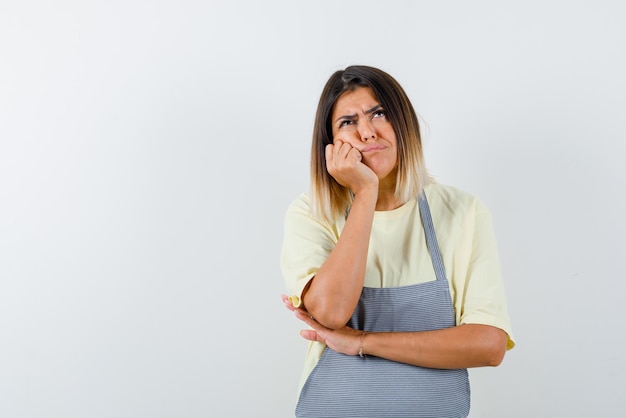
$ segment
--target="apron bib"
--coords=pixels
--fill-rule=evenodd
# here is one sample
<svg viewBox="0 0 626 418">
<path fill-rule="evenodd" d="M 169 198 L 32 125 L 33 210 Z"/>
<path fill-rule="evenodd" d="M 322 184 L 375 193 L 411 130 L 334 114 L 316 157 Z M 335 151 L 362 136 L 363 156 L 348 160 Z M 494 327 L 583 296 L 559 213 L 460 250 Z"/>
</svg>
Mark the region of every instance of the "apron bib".
<svg viewBox="0 0 626 418">
<path fill-rule="evenodd" d="M 371 356 L 363 358 L 340 354 L 326 347 L 319 361 L 302 388 L 296 409 L 296 418 L 321 418 L 410 417 L 441 418 L 468 417 L 470 404 L 470 391 L 467 369 L 444 370 L 419 367 Z M 347 325 L 352 328 L 369 332 L 409 332 L 433 330 L 456 326 L 452 300 L 427 201 L 425 195 L 418 199 L 421 217 L 431 258 L 436 275 L 436 280 L 413 285 L 390 288 L 374 288 L 364 287 L 355 311 Z"/>
</svg>

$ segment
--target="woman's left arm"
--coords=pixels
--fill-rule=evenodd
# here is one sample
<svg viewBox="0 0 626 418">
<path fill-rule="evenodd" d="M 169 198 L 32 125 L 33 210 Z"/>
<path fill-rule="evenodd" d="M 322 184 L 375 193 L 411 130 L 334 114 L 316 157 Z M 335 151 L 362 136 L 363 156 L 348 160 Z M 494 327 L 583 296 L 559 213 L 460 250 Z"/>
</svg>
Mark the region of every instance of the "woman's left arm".
<svg viewBox="0 0 626 418">
<path fill-rule="evenodd" d="M 363 353 L 395 361 L 423 367 L 433 368 L 450 369 L 489 366 L 498 366 L 502 361 L 506 351 L 507 335 L 503 330 L 489 325 L 475 324 L 465 324 L 449 328 L 431 331 L 413 332 L 366 333 L 363 340 Z"/>
<path fill-rule="evenodd" d="M 337 352 L 349 355 L 357 355 L 362 348 L 362 354 L 375 356 L 398 362 L 429 368 L 451 369 L 490 366 L 499 366 L 506 351 L 508 336 L 503 330 L 492 326 L 479 324 L 466 324 L 438 330 L 417 332 L 390 332 L 368 333 L 361 339 L 363 332 L 347 327 L 334 330 L 325 327 L 318 323 L 303 310 L 292 307 L 290 301 L 283 299 L 286 307 L 295 312 L 297 317 L 313 329 L 301 331 L 301 335 L 307 340 L 322 342 Z"/>
</svg>

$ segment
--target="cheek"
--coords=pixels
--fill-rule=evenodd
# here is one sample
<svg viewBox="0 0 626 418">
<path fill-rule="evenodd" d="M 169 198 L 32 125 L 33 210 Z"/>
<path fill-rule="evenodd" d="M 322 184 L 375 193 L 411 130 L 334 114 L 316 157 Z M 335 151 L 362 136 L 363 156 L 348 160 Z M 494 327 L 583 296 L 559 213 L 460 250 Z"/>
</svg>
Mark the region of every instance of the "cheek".
<svg viewBox="0 0 626 418">
<path fill-rule="evenodd" d="M 342 131 L 333 135 L 333 143 L 338 140 L 348 143 L 354 146 L 356 144 L 360 142 L 360 139 L 357 133 L 349 131 Z"/>
</svg>

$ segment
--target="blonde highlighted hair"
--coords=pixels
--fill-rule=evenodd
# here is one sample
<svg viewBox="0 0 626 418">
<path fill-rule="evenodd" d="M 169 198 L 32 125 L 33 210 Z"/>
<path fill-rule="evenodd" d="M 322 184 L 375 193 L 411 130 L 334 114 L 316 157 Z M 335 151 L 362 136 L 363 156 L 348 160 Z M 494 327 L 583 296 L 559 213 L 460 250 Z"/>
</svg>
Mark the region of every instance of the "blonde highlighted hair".
<svg viewBox="0 0 626 418">
<path fill-rule="evenodd" d="M 315 118 L 311 152 L 311 194 L 313 214 L 317 219 L 333 222 L 337 217 L 345 215 L 352 201 L 350 190 L 340 184 L 328 173 L 325 156 L 325 147 L 333 142 L 331 118 L 334 107 L 339 97 L 344 93 L 360 87 L 370 87 L 385 111 L 386 117 L 392 124 L 396 137 L 398 149 L 398 167 L 396 183 L 395 197 L 403 202 L 417 196 L 430 181 L 425 165 L 423 156 L 419 122 L 415 111 L 404 90 L 394 78 L 382 70 L 367 66 L 350 66 L 333 74 L 326 83 L 319 101 Z"/>
</svg>

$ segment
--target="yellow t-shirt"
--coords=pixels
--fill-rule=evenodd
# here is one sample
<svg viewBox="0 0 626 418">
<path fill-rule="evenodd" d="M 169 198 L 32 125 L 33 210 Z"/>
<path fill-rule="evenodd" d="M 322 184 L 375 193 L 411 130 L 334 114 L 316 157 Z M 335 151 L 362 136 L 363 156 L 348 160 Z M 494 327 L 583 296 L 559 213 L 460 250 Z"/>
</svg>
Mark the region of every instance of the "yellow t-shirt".
<svg viewBox="0 0 626 418">
<path fill-rule="evenodd" d="M 438 184 L 430 184 L 425 189 L 450 289 L 457 324 L 486 324 L 502 329 L 508 334 L 507 350 L 513 348 L 514 344 L 501 276 L 497 248 L 492 226 L 490 213 L 481 201 L 469 194 L 452 187 Z M 409 285 L 435 280 L 435 274 L 427 247 L 416 197 L 395 210 L 375 212 L 369 246 L 364 283 L 366 287 L 393 287 Z M 300 306 L 302 292 L 306 285 L 315 275 L 334 247 L 345 224 L 343 217 L 330 225 L 311 217 L 309 196 L 303 194 L 290 205 L 286 214 L 281 260 L 281 267 L 290 297 L 295 306 Z M 309 346 L 301 383 L 301 387 L 317 363 L 325 347 L 322 343 L 312 342 Z"/>
</svg>

